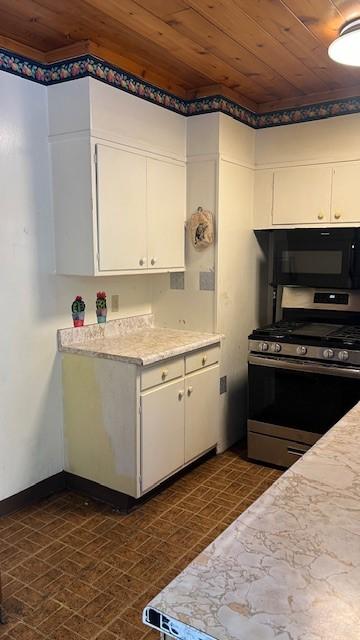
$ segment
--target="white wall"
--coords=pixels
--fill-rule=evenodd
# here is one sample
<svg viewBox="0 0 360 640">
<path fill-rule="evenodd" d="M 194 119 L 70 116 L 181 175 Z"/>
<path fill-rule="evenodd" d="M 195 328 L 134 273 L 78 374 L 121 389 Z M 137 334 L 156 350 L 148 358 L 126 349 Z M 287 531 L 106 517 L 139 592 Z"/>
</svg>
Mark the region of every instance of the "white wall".
<svg viewBox="0 0 360 640">
<path fill-rule="evenodd" d="M 223 450 L 244 435 L 246 426 L 247 337 L 251 330 L 260 323 L 261 300 L 259 294 L 259 281 L 264 259 L 253 232 L 253 192 L 255 149 L 255 131 L 223 114 L 209 114 L 190 118 L 187 122 L 187 133 L 188 219 L 199 205 L 214 211 L 216 223 L 216 242 L 214 247 L 201 251 L 195 251 L 187 234 L 185 290 L 171 290 L 168 275 L 154 283 L 153 311 L 158 324 L 207 331 L 217 331 L 224 334 L 221 364 L 221 375 L 227 377 L 227 392 L 220 396 L 221 416 L 219 427 L 219 450 Z M 215 271 L 215 291 L 203 291 L 199 290 L 199 271 Z"/>
<path fill-rule="evenodd" d="M 56 349 L 56 332 L 58 328 L 71 325 L 70 305 L 75 295 L 82 294 L 88 304 L 87 321 L 95 322 L 94 304 L 96 291 L 100 289 L 120 295 L 120 311 L 112 316 L 123 316 L 151 311 L 151 277 L 75 278 L 54 275 L 54 252 L 48 152 L 47 95 L 44 87 L 0 71 L 0 181 L 1 207 L 0 260 L 2 292 L 0 392 L 0 500 L 14 494 L 63 469 L 62 403 L 61 398 L 60 362 Z"/>
<path fill-rule="evenodd" d="M 192 245 L 187 226 L 185 243 L 186 253 L 185 263 L 186 265 L 184 289 L 171 289 L 169 275 L 159 276 L 153 283 L 153 311 L 155 315 L 156 323 L 162 326 L 213 332 L 216 324 L 215 311 L 215 291 L 201 290 L 199 282 L 200 272 L 215 272 L 215 246 L 202 251 L 196 250 Z M 219 114 L 209 114 L 204 116 L 196 116 L 187 120 L 187 222 L 199 206 L 213 212 L 215 217 L 215 231 L 217 224 L 217 188 L 218 166 L 218 136 Z"/>
<path fill-rule="evenodd" d="M 223 343 L 221 365 L 221 375 L 227 375 L 227 393 L 220 396 L 221 420 L 221 437 L 219 448 L 223 450 L 233 443 L 246 435 L 247 397 L 247 368 L 248 336 L 252 329 L 261 323 L 260 279 L 264 274 L 264 258 L 253 232 L 253 191 L 254 171 L 237 163 L 221 160 L 219 175 L 219 211 L 217 278 L 217 318 L 216 329 L 225 335 Z"/>
<path fill-rule="evenodd" d="M 0 257 L 2 288 L 0 403 L 0 499 L 13 494 L 62 469 L 62 422 L 59 366 L 55 359 L 56 345 L 56 300 L 52 272 L 53 266 L 53 243 L 50 212 L 49 177 L 47 146 L 47 109 L 45 88 L 4 73 L 0 73 L 0 155 L 1 209 Z"/>
</svg>

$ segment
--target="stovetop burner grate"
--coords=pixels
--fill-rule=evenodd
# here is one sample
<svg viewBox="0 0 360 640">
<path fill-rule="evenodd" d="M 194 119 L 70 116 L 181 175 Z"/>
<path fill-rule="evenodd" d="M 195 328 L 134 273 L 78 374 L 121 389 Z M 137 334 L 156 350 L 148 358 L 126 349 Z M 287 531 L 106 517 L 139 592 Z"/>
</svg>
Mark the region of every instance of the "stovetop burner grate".
<svg viewBox="0 0 360 640">
<path fill-rule="evenodd" d="M 315 322 L 279 321 L 271 325 L 257 329 L 253 332 L 252 337 L 267 340 L 281 340 L 291 342 L 298 340 L 305 341 L 311 344 L 326 344 L 330 342 L 349 345 L 360 347 L 360 325 L 344 325 Z"/>
</svg>

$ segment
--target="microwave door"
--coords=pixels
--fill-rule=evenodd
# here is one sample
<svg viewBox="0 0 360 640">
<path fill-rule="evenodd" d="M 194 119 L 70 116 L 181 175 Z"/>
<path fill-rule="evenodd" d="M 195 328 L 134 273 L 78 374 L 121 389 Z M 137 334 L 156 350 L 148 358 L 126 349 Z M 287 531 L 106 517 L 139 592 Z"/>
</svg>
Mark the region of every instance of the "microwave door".
<svg viewBox="0 0 360 640">
<path fill-rule="evenodd" d="M 274 285 L 298 285 L 305 286 L 351 288 L 358 286 L 356 274 L 357 268 L 357 230 L 351 229 L 293 229 L 289 230 L 275 230 L 274 235 Z"/>
</svg>

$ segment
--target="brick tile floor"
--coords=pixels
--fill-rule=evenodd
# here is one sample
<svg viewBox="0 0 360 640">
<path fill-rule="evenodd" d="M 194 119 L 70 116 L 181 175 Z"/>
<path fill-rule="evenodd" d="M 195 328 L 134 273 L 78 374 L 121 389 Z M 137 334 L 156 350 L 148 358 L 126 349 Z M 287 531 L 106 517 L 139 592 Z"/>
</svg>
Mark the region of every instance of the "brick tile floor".
<svg viewBox="0 0 360 640">
<path fill-rule="evenodd" d="M 142 608 L 199 553 L 274 482 L 281 472 L 245 461 L 238 450 L 234 449 L 202 463 L 127 515 L 121 515 L 108 506 L 97 503 L 71 492 L 63 492 L 10 516 L 0 518 L 0 565 L 2 573 L 6 624 L 0 626 L 0 640 L 145 640 L 158 638 L 158 634 L 146 628 L 141 621 Z"/>
</svg>

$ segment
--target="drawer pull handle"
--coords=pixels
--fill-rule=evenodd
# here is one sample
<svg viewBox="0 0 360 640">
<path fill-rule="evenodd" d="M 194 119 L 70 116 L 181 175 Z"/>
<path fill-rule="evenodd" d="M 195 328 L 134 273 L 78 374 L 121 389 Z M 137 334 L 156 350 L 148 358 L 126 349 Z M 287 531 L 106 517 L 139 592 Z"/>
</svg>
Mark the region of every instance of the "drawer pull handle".
<svg viewBox="0 0 360 640">
<path fill-rule="evenodd" d="M 193 391 L 193 387 L 191 386 L 189 387 L 188 387 L 187 391 L 187 395 L 189 396 L 191 395 Z"/>
<path fill-rule="evenodd" d="M 322 220 L 324 218 L 324 214 L 321 212 L 320 212 L 317 217 L 318 217 L 319 220 Z"/>
<path fill-rule="evenodd" d="M 202 360 L 202 364 L 203 366 L 205 365 L 207 360 L 207 356 L 205 356 L 207 355 L 203 356 Z"/>
<path fill-rule="evenodd" d="M 182 389 L 180 392 L 179 390 L 178 397 L 178 398 L 180 402 L 183 398 L 184 396 L 184 392 Z"/>
<path fill-rule="evenodd" d="M 297 457 L 302 457 L 303 454 L 308 450 L 307 448 L 301 449 L 294 448 L 292 447 L 288 447 L 288 453 Z"/>
<path fill-rule="evenodd" d="M 336 218 L 334 219 L 339 219 L 341 218 L 341 214 L 340 212 L 336 212 L 334 217 Z"/>
<path fill-rule="evenodd" d="M 168 374 L 168 370 L 166 369 L 165 368 L 162 372 L 162 376 L 161 374 L 162 380 L 165 380 Z"/>
</svg>

